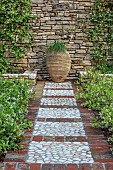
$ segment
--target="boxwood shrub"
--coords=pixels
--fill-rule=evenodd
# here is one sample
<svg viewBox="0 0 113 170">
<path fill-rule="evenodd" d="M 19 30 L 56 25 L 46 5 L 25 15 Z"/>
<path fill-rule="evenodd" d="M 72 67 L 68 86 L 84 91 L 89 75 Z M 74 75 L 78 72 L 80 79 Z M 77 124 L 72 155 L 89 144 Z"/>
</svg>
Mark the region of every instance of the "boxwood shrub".
<svg viewBox="0 0 113 170">
<path fill-rule="evenodd" d="M 26 128 L 28 128 L 31 126 L 31 122 L 26 119 L 25 118 L 25 114 L 27 114 L 28 108 L 27 110 L 28 104 L 28 100 L 31 93 L 29 89 L 29 85 L 28 81 L 17 80 L 13 79 L 14 80 L 9 79 L 5 80 L 1 78 L 0 79 L 0 154 L 2 154 L 6 152 L 8 150 L 13 149 L 15 150 L 19 148 L 20 146 L 17 144 L 22 140 L 22 136 L 24 133 Z"/>
</svg>

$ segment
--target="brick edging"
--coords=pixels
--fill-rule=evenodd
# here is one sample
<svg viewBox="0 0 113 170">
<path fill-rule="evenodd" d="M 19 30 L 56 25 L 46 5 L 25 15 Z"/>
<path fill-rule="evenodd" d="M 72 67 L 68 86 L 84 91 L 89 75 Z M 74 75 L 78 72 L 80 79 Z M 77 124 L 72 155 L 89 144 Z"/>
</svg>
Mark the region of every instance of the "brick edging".
<svg viewBox="0 0 113 170">
<path fill-rule="evenodd" d="M 86 163 L 82 164 L 42 164 L 32 163 L 30 164 L 26 163 L 14 162 L 10 163 L 12 162 L 8 163 L 7 162 L 5 163 L 0 165 L 0 168 L 4 167 L 4 169 L 2 170 L 113 170 L 113 163 L 96 163 L 90 164 Z"/>
</svg>

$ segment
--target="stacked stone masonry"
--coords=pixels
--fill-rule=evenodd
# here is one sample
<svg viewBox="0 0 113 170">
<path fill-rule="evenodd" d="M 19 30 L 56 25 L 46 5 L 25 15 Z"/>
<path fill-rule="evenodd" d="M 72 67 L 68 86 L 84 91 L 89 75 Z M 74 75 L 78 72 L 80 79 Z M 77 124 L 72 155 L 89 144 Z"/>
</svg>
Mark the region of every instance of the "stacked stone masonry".
<svg viewBox="0 0 113 170">
<path fill-rule="evenodd" d="M 82 31 L 83 25 L 81 22 L 82 19 L 86 19 L 89 17 L 91 6 L 93 2 L 92 0 L 39 0 L 31 0 L 31 3 L 32 7 L 31 11 L 33 15 L 38 15 L 37 19 L 31 21 L 32 31 L 33 31 L 34 39 L 30 49 L 26 53 L 26 61 L 24 62 L 20 60 L 18 64 L 25 69 L 28 68 L 37 70 L 39 75 L 43 78 L 48 78 L 49 76 L 46 69 L 45 63 L 45 59 L 46 55 L 45 53 L 46 45 L 54 41 L 55 40 L 62 40 L 66 45 L 70 54 L 72 62 L 71 65 L 71 69 L 69 75 L 70 79 L 71 78 L 75 77 L 75 74 L 77 70 L 84 70 L 85 67 L 89 67 L 91 64 L 89 52 L 87 50 L 87 46 L 89 43 L 86 38 Z"/>
</svg>

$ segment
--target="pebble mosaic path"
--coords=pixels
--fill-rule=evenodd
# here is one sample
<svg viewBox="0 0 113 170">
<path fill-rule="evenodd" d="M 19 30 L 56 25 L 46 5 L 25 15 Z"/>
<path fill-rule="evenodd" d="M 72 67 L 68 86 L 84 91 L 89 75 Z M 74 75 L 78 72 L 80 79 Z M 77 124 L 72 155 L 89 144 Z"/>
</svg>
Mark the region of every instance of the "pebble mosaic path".
<svg viewBox="0 0 113 170">
<path fill-rule="evenodd" d="M 30 163 L 39 163 L 58 164 L 81 163 L 93 163 L 93 158 L 92 158 L 88 142 L 53 142 L 55 141 L 49 142 L 40 142 L 32 141 L 29 146 L 29 149 L 27 162 Z M 77 107 L 76 109 L 77 104 L 75 99 L 73 90 L 71 90 L 72 88 L 71 82 L 66 82 L 64 83 L 58 83 L 60 84 L 54 83 L 45 83 L 45 86 L 43 92 L 43 96 L 41 100 L 41 109 L 45 109 L 45 117 L 46 119 L 46 109 L 47 109 L 48 112 L 49 105 L 60 106 L 60 111 L 64 106 L 68 105 L 68 117 L 66 118 L 70 118 L 71 114 L 72 113 L 74 113 L 74 118 L 77 119 L 76 115 Z M 77 122 L 46 122 L 41 122 L 37 119 L 35 123 L 33 134 L 33 136 L 40 136 L 44 137 L 45 136 L 54 136 L 52 137 L 59 136 L 65 136 L 65 138 L 68 136 L 78 136 L 78 137 L 82 136 L 82 137 L 86 136 L 83 123 L 81 121 Z M 59 115 L 61 119 L 66 117 L 62 117 L 62 113 L 64 110 L 61 112 L 59 112 L 59 108 L 55 107 L 50 110 L 57 113 L 61 114 Z M 69 108 L 69 106 L 74 106 L 73 111 L 74 112 L 72 112 L 72 108 Z M 43 108 L 44 104 L 48 106 L 48 108 Z M 37 118 L 40 118 L 40 114 L 38 115 L 37 113 Z M 58 89 L 50 90 L 54 87 Z M 51 114 L 48 118 L 53 118 Z M 60 85 L 60 89 L 58 90 L 59 85 Z M 56 97 L 60 96 L 60 98 Z M 40 113 L 40 109 L 38 112 Z M 78 113 L 77 111 L 77 115 L 78 117 Z M 71 96 L 72 98 L 69 97 Z"/>
<path fill-rule="evenodd" d="M 72 82 L 68 81 L 63 83 L 45 82 L 38 82 L 35 88 L 36 93 L 34 98 L 29 104 L 29 112 L 27 118 L 31 120 L 34 125 L 32 129 L 26 131 L 25 135 L 25 139 L 23 142 L 24 146 L 23 150 L 12 152 L 9 151 L 6 155 L 4 162 L 4 164 L 0 164 L 0 170 L 113 170 L 113 157 L 110 151 L 109 146 L 107 142 L 105 137 L 100 129 L 91 127 L 93 114 L 92 111 L 82 107 L 81 104 L 82 101 L 76 101 L 75 97 L 75 93 L 76 89 Z"/>
</svg>

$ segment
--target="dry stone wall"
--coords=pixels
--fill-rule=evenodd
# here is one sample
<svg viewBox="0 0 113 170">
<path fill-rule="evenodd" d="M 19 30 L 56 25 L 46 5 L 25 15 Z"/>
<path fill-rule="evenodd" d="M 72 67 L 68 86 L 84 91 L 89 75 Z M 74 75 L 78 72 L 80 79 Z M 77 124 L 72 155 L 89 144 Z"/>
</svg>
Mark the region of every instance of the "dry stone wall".
<svg viewBox="0 0 113 170">
<path fill-rule="evenodd" d="M 38 14 L 38 19 L 36 20 L 32 20 L 31 24 L 34 37 L 34 40 L 30 49 L 26 54 L 28 56 L 27 63 L 26 62 L 28 68 L 37 70 L 39 75 L 43 78 L 48 78 L 47 69 L 46 71 L 45 63 L 45 59 L 46 55 L 45 53 L 46 45 L 50 43 L 55 40 L 60 40 L 64 41 L 67 47 L 71 57 L 72 62 L 71 67 L 70 73 L 69 74 L 69 78 L 75 78 L 75 74 L 77 70 L 82 70 L 86 67 L 88 67 L 91 65 L 90 56 L 86 47 L 88 44 L 87 40 L 84 35 L 82 31 L 83 25 L 81 22 L 82 19 L 85 19 L 89 17 L 91 7 L 92 3 L 92 0 L 31 0 L 32 4 L 32 14 L 34 15 Z"/>
</svg>

